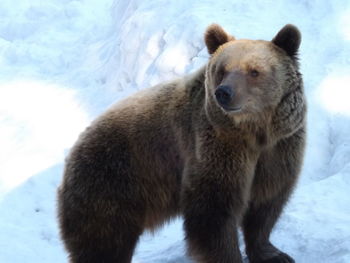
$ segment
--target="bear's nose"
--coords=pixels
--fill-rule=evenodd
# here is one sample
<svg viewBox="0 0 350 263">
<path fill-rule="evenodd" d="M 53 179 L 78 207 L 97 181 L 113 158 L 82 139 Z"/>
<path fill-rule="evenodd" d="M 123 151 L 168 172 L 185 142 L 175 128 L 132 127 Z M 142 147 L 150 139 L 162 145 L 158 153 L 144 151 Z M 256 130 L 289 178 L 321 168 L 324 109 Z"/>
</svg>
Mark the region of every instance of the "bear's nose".
<svg viewBox="0 0 350 263">
<path fill-rule="evenodd" d="M 229 86 L 224 85 L 220 85 L 215 92 L 215 94 L 216 98 L 220 105 L 224 106 L 228 106 L 234 94 L 232 90 Z"/>
</svg>

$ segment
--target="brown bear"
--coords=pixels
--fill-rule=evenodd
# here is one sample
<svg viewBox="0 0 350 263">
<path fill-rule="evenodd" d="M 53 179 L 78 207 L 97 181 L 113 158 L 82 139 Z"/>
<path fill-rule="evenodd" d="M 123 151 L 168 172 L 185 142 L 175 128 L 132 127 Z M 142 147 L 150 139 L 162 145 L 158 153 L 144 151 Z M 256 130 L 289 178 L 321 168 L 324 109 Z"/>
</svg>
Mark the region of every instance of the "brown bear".
<svg viewBox="0 0 350 263">
<path fill-rule="evenodd" d="M 220 26 L 213 24 L 205 32 L 205 42 L 210 55 L 208 64 L 192 74 L 174 81 L 143 90 L 116 104 L 98 118 L 83 132 L 67 158 L 63 181 L 58 192 L 59 218 L 61 234 L 72 263 L 122 263 L 131 262 L 134 249 L 140 235 L 146 230 L 152 231 L 176 216 L 182 215 L 184 219 L 184 230 L 189 254 L 196 262 L 211 263 L 242 262 L 237 236 L 237 228 L 241 227 L 244 234 L 247 255 L 251 263 L 264 262 L 295 262 L 292 258 L 272 245 L 269 240 L 270 233 L 295 185 L 302 163 L 305 140 L 305 123 L 306 105 L 297 55 L 301 37 L 297 28 L 287 24 L 272 41 L 254 40 L 238 40 L 227 34 Z"/>
</svg>

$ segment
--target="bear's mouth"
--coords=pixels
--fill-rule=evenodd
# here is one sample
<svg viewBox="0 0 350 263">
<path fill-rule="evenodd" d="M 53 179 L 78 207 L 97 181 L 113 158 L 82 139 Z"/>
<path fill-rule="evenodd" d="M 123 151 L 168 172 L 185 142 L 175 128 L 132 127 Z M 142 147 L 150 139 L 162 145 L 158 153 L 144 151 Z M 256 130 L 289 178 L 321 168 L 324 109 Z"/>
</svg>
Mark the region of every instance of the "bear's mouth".
<svg viewBox="0 0 350 263">
<path fill-rule="evenodd" d="M 243 107 L 230 107 L 222 105 L 220 106 L 226 111 L 232 113 L 241 112 L 242 108 Z"/>
</svg>

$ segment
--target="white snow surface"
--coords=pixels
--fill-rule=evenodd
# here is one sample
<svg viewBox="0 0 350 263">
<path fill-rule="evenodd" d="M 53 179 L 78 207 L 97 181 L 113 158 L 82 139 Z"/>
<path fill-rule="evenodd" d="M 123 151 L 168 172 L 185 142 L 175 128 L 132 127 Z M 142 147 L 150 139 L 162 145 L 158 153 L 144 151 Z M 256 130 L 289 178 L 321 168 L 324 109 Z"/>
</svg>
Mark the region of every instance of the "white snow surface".
<svg viewBox="0 0 350 263">
<path fill-rule="evenodd" d="M 293 256 L 298 263 L 350 263 L 350 32 L 350 1 L 304 0 L 291 1 L 255 0 L 248 1 L 228 0 L 179 0 L 175 1 L 155 0 L 17 0 L 1 0 L 0 5 L 0 263 L 30 262 L 67 262 L 67 255 L 59 238 L 56 216 L 56 189 L 61 181 L 64 157 L 80 133 L 92 119 L 114 102 L 137 90 L 189 73 L 207 62 L 208 57 L 203 40 L 203 32 L 210 23 L 217 22 L 237 38 L 270 39 L 287 23 L 295 24 L 301 30 L 303 37 L 300 53 L 301 71 L 304 76 L 306 94 L 308 99 L 308 143 L 303 171 L 297 188 L 273 232 L 272 239 L 277 246 Z M 181 219 L 177 219 L 154 234 L 143 234 L 132 261 L 142 263 L 179 262 L 192 262 L 186 255 Z"/>
</svg>

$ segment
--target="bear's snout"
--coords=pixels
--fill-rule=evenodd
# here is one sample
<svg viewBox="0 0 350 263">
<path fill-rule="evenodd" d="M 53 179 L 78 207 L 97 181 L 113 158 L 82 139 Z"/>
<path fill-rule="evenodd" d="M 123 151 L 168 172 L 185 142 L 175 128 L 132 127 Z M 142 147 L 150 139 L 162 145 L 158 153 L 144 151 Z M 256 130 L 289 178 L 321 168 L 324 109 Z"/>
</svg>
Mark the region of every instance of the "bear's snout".
<svg viewBox="0 0 350 263">
<path fill-rule="evenodd" d="M 215 92 L 215 96 L 218 103 L 225 111 L 234 112 L 236 112 L 241 110 L 241 106 L 232 106 L 239 104 L 234 101 L 238 99 L 236 95 L 233 88 L 227 85 L 219 85 Z"/>
<path fill-rule="evenodd" d="M 234 95 L 234 93 L 232 89 L 229 86 L 225 85 L 220 85 L 215 92 L 215 95 L 218 102 L 223 108 L 228 107 Z"/>
</svg>

